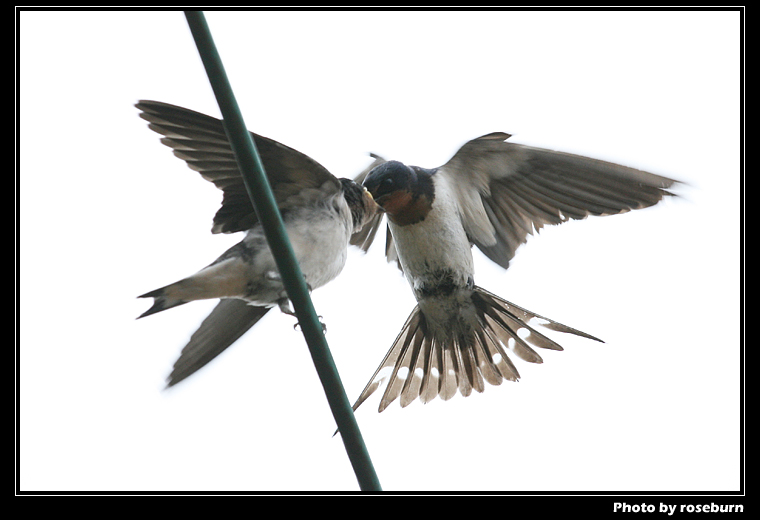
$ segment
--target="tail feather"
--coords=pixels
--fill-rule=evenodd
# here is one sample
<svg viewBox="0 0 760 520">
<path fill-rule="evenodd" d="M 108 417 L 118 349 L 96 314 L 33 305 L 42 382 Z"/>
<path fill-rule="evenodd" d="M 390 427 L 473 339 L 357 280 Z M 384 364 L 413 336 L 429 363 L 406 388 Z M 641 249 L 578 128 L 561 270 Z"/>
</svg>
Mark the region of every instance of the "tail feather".
<svg viewBox="0 0 760 520">
<path fill-rule="evenodd" d="M 424 341 L 427 348 L 425 352 L 425 367 L 421 383 L 421 402 L 426 403 L 432 400 L 438 395 L 439 387 L 439 375 L 441 372 L 441 362 L 439 353 L 440 349 L 437 346 L 435 338 L 431 337 L 425 337 Z M 405 400 L 406 404 L 411 403 L 417 395 L 408 395 Z M 419 375 L 415 372 L 415 376 Z"/>
<path fill-rule="evenodd" d="M 139 296 L 137 298 L 154 298 L 153 305 L 146 311 L 136 318 L 139 319 L 183 304 L 185 304 L 190 300 L 171 299 L 165 293 L 166 286 L 164 287 Z"/>
<path fill-rule="evenodd" d="M 481 371 L 489 371 L 493 374 L 492 379 L 498 381 L 493 385 L 499 385 L 503 379 L 511 381 L 518 381 L 520 376 L 517 369 L 504 349 L 502 341 L 497 333 L 498 326 L 495 329 L 492 323 L 487 322 L 485 326 L 478 331 L 478 340 L 475 345 L 480 345 L 479 351 L 482 352 L 481 356 L 483 360 L 481 367 Z"/>
<path fill-rule="evenodd" d="M 419 318 L 420 320 L 419 306 L 416 306 L 402 328 L 401 332 L 397 337 L 392 346 L 353 406 L 354 412 L 371 395 L 372 395 L 387 377 L 387 372 L 391 367 L 395 367 L 399 358 L 405 349 L 400 346 L 405 337 L 409 336 L 410 340 L 416 332 L 419 326 Z M 381 372 L 385 372 L 379 379 L 378 376 Z M 397 368 L 394 373 L 398 372 Z"/>
<path fill-rule="evenodd" d="M 493 338 L 487 329 L 481 329 L 475 332 L 478 336 L 477 344 L 482 347 L 474 350 L 477 357 L 478 368 L 486 382 L 494 386 L 500 385 L 503 379 L 515 381 L 520 377 L 516 369 L 512 364 L 509 358 L 501 355 L 499 351 L 501 347 L 498 341 Z M 494 357 L 498 355 L 498 363 L 494 363 Z"/>
<path fill-rule="evenodd" d="M 420 374 L 424 373 L 425 359 L 424 353 L 429 350 L 429 346 L 425 345 L 426 339 L 429 340 L 424 334 L 415 334 L 412 347 L 412 354 L 409 365 L 410 374 L 409 372 L 401 390 L 401 400 L 402 406 L 405 406 L 419 395 L 422 384 L 422 378 Z"/>
<path fill-rule="evenodd" d="M 246 255 L 247 247 L 243 241 L 231 248 L 211 264 L 190 276 L 163 287 L 139 296 L 137 298 L 154 298 L 153 306 L 147 311 L 137 319 L 196 300 L 224 298 L 241 298 L 249 289 L 249 263 L 242 258 Z"/>
<path fill-rule="evenodd" d="M 442 370 L 440 375 L 439 390 L 439 396 L 442 400 L 446 401 L 450 399 L 456 394 L 457 388 L 457 377 L 458 373 L 455 367 L 452 352 L 452 348 L 446 348 L 446 344 L 442 344 L 439 348 L 440 356 L 442 360 Z"/>
<path fill-rule="evenodd" d="M 423 316 L 420 312 L 412 315 L 412 319 L 408 331 L 411 331 L 405 335 L 404 341 L 399 350 L 399 355 L 395 362 L 384 394 L 382 399 L 382 403 L 389 403 L 394 399 L 403 391 L 407 383 L 414 379 L 414 372 L 419 350 L 414 348 L 410 349 L 408 348 L 413 341 L 415 346 L 421 344 L 418 338 L 424 339 L 423 335 L 416 333 L 419 328 L 419 323 Z M 402 368 L 408 372 L 399 374 Z M 392 396 L 389 401 L 389 396 Z"/>
<path fill-rule="evenodd" d="M 399 397 L 401 407 L 405 407 L 418 398 L 425 404 L 437 397 L 447 401 L 458 392 L 466 397 L 474 391 L 483 392 L 487 383 L 496 387 L 504 380 L 516 381 L 521 377 L 507 353 L 507 349 L 526 362 L 542 363 L 542 359 L 529 343 L 535 347 L 552 350 L 564 350 L 558 343 L 537 331 L 527 322 L 538 319 L 541 325 L 551 330 L 572 334 L 602 342 L 598 338 L 544 317 L 515 305 L 479 287 L 474 287 L 472 300 L 478 321 L 477 325 L 467 329 L 453 327 L 444 333 L 431 330 L 419 306 L 415 307 L 383 360 L 353 406 L 354 411 L 387 380 L 387 384 L 379 405 L 380 413 Z M 523 336 L 517 332 L 524 328 L 529 334 Z"/>
<path fill-rule="evenodd" d="M 509 302 L 494 294 L 489 292 L 482 288 L 476 286 L 476 293 L 484 297 L 488 297 L 507 313 L 513 315 L 516 319 L 524 324 L 528 321 L 536 318 L 548 322 L 540 324 L 544 327 L 559 332 L 568 333 L 603 343 L 602 340 L 591 335 L 547 318 Z M 555 345 L 554 350 L 564 350 L 558 345 L 549 339 Z M 530 331 L 534 332 L 534 329 L 527 327 Z"/>
</svg>

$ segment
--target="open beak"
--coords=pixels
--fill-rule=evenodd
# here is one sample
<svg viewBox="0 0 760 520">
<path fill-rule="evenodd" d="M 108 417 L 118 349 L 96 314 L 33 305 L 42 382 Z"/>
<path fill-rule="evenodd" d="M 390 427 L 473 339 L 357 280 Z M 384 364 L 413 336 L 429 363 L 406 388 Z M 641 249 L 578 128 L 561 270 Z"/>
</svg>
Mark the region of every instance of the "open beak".
<svg viewBox="0 0 760 520">
<path fill-rule="evenodd" d="M 370 207 L 372 207 L 374 212 L 375 211 L 384 212 L 384 210 L 377 202 L 374 198 L 371 192 L 364 187 L 364 192 L 367 197 L 371 202 Z"/>
</svg>

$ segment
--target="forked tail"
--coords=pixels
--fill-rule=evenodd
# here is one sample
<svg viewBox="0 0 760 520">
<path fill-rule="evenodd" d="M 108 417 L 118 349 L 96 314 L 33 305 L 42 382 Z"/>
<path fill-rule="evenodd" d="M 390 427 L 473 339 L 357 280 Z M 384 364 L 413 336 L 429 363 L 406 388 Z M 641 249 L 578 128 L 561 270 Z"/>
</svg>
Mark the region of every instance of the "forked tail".
<svg viewBox="0 0 760 520">
<path fill-rule="evenodd" d="M 564 350 L 559 344 L 534 329 L 528 322 L 537 319 L 544 321 L 541 325 L 552 330 L 576 335 L 602 342 L 598 338 L 526 310 L 476 286 L 472 294 L 472 302 L 477 318 L 477 325 L 464 330 L 455 326 L 444 332 L 432 330 L 418 304 L 410 315 L 386 356 L 353 406 L 354 411 L 387 380 L 387 385 L 379 406 L 379 413 L 399 397 L 401 406 L 405 407 L 417 398 L 426 403 L 439 396 L 444 400 L 451 399 L 458 390 L 464 396 L 470 395 L 473 389 L 483 393 L 486 383 L 499 386 L 503 380 L 518 381 L 519 373 L 507 354 L 505 346 L 519 358 L 532 363 L 541 363 L 542 359 L 528 343 L 536 347 L 554 350 Z M 517 332 L 525 328 L 529 333 L 522 338 Z"/>
</svg>

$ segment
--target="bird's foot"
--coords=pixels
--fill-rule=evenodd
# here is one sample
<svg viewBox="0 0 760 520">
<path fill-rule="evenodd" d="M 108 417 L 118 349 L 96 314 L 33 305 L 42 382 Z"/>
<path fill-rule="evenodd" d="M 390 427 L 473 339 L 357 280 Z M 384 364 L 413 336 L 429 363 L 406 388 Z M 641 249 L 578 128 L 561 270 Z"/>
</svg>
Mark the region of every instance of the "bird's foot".
<svg viewBox="0 0 760 520">
<path fill-rule="evenodd" d="M 327 329 L 326 325 L 322 320 L 323 317 L 320 315 L 316 316 L 319 318 L 320 324 L 321 325 L 323 334 L 326 334 L 326 329 Z M 300 330 L 300 324 L 298 321 L 294 326 L 294 330 Z"/>
<path fill-rule="evenodd" d="M 290 300 L 286 299 L 279 300 L 278 304 L 281 311 L 285 314 L 292 316 L 297 317 L 295 312 L 292 307 Z M 325 333 L 327 328 L 325 323 L 321 320 L 324 318 L 320 315 L 318 315 L 319 320 L 322 327 L 322 332 Z M 299 330 L 301 324 L 297 322 L 294 326 L 294 330 Z"/>
</svg>

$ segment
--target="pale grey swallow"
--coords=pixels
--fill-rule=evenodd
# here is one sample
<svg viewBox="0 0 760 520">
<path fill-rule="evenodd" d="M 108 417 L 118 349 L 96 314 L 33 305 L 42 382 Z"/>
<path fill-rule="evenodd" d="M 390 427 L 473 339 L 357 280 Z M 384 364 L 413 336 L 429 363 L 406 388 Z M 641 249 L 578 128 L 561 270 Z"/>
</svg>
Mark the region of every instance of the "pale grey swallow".
<svg viewBox="0 0 760 520">
<path fill-rule="evenodd" d="M 486 256 L 505 269 L 519 246 L 544 225 L 552 225 L 593 215 L 612 215 L 654 205 L 671 192 L 667 191 L 675 180 L 600 160 L 507 142 L 510 135 L 497 132 L 469 141 L 444 165 L 430 170 L 390 160 L 372 169 L 362 182 L 388 217 L 387 254 L 389 260 L 397 259 L 418 303 L 382 362 L 355 403 L 355 410 L 387 380 L 379 408 L 380 413 L 398 397 L 403 408 L 418 398 L 426 403 L 438 396 L 446 401 L 458 392 L 464 396 L 484 391 L 485 383 L 498 386 L 504 379 L 516 381 L 520 376 L 507 351 L 528 362 L 542 363 L 540 355 L 530 346 L 562 351 L 561 346 L 532 327 L 534 320 L 549 329 L 602 341 L 592 336 L 519 307 L 475 285 L 472 245 L 477 246 Z"/>
<path fill-rule="evenodd" d="M 148 121 L 150 129 L 164 136 L 160 141 L 174 150 L 174 154 L 223 191 L 223 202 L 213 220 L 212 233 L 246 232 L 244 238 L 209 265 L 191 276 L 144 294 L 139 298 L 153 298 L 153 305 L 140 318 L 196 300 L 222 299 L 184 347 L 168 379 L 169 387 L 191 375 L 225 350 L 275 306 L 288 314 L 293 314 L 274 259 L 250 200 L 221 120 L 191 110 L 155 101 L 141 101 L 136 104 L 142 118 Z M 369 237 L 361 231 L 377 212 L 377 207 L 366 189 L 351 179 L 338 179 L 313 159 L 273 140 L 251 133 L 263 164 L 297 260 L 310 290 L 317 289 L 335 278 L 345 266 L 349 242 L 366 250 L 374 234 Z"/>
</svg>

